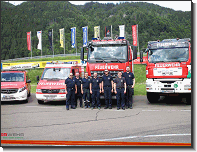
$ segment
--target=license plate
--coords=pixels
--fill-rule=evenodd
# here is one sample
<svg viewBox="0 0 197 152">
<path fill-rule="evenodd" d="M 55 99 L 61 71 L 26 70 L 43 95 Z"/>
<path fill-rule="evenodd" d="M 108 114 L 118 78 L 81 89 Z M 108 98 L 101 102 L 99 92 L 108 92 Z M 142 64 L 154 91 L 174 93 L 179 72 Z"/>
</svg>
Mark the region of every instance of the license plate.
<svg viewBox="0 0 197 152">
<path fill-rule="evenodd" d="M 44 97 L 50 97 L 53 98 L 58 96 L 56 95 L 44 95 Z"/>
<path fill-rule="evenodd" d="M 174 93 L 174 90 L 162 90 L 162 93 Z"/>
<path fill-rule="evenodd" d="M 56 97 L 58 96 L 56 95 L 44 95 L 46 98 L 46 100 L 52 100 Z"/>
<path fill-rule="evenodd" d="M 15 99 L 13 98 L 15 97 L 11 96 L 4 95 L 2 98 L 2 100 L 6 100 Z"/>
</svg>

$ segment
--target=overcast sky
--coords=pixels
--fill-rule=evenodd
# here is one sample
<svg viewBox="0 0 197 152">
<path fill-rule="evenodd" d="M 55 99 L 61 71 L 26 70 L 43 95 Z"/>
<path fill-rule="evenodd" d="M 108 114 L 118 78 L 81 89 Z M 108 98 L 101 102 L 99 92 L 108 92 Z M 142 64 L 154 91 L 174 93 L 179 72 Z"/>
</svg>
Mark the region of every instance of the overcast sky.
<svg viewBox="0 0 197 152">
<path fill-rule="evenodd" d="M 145 2 L 157 4 L 163 7 L 165 7 L 173 9 L 176 11 L 180 10 L 183 11 L 191 11 L 191 1 L 139 1 L 141 2 Z M 89 1 L 68 1 L 71 3 L 77 5 L 82 5 L 88 2 L 91 2 Z M 124 2 L 122 1 L 98 1 L 96 2 L 102 3 L 115 3 Z M 25 1 L 9 1 L 9 3 L 11 3 L 15 5 L 18 5 L 22 3 L 23 2 Z M 193 2 L 195 1 L 193 0 L 192 0 Z M 127 1 L 130 2 L 132 1 Z M 97 1 L 93 1 L 95 2 Z M 137 2 L 136 0 L 135 2 Z"/>
</svg>

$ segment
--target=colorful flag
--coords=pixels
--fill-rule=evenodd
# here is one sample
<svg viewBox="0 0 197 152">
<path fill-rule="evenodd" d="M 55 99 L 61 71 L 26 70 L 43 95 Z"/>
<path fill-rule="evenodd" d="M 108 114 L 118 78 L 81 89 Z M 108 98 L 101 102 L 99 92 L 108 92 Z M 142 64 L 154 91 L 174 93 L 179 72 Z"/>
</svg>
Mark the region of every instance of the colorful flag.
<svg viewBox="0 0 197 152">
<path fill-rule="evenodd" d="M 86 26 L 87 27 L 82 27 L 83 31 L 83 47 L 86 47 L 87 46 L 88 38 L 88 27 Z"/>
<path fill-rule="evenodd" d="M 48 32 L 48 36 L 50 45 L 50 49 L 52 49 L 52 30 L 49 30 Z"/>
<path fill-rule="evenodd" d="M 112 25 L 110 26 L 105 26 L 105 37 L 112 37 Z"/>
<path fill-rule="evenodd" d="M 94 38 L 100 38 L 100 26 L 95 26 L 94 29 Z"/>
<path fill-rule="evenodd" d="M 133 44 L 135 46 L 137 46 L 137 25 L 132 25 L 132 30 Z"/>
<path fill-rule="evenodd" d="M 61 29 L 59 29 L 60 33 L 60 42 L 61 46 L 59 46 L 64 48 L 64 28 Z"/>
<path fill-rule="evenodd" d="M 27 32 L 27 46 L 28 50 L 32 51 L 31 50 L 31 32 Z"/>
<path fill-rule="evenodd" d="M 76 38 L 76 27 L 72 27 L 74 28 L 71 28 L 71 47 L 74 48 L 75 48 Z"/>
<path fill-rule="evenodd" d="M 119 25 L 119 30 L 120 32 L 119 37 L 125 37 L 125 25 Z"/>
<path fill-rule="evenodd" d="M 42 50 L 42 31 L 37 31 L 37 36 L 39 41 L 37 46 L 37 50 L 38 49 Z"/>
</svg>

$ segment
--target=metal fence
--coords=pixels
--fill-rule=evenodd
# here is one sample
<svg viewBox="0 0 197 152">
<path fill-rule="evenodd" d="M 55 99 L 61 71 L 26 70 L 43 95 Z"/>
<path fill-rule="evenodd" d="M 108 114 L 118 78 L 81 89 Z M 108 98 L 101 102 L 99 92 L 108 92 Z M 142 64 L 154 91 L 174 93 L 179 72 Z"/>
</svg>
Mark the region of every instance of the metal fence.
<svg viewBox="0 0 197 152">
<path fill-rule="evenodd" d="M 22 60 L 26 60 L 31 59 L 31 57 L 26 57 L 22 58 L 17 58 L 13 59 L 1 60 L 1 62 L 14 61 Z M 82 54 L 78 53 L 77 54 L 75 53 L 73 54 L 60 54 L 54 55 L 54 57 L 63 57 L 66 56 L 64 57 L 69 56 L 79 56 Z M 53 58 L 53 56 L 53 55 L 47 55 L 43 56 L 42 57 L 40 56 L 36 56 L 32 57 L 32 59 L 48 58 Z M 86 53 L 84 53 L 84 56 L 88 54 Z"/>
</svg>

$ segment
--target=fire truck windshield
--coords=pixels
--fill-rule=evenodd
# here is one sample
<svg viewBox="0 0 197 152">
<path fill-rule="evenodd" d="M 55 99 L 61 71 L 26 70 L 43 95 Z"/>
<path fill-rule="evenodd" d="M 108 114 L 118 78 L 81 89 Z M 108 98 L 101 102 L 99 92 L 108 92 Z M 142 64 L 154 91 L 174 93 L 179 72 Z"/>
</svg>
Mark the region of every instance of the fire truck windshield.
<svg viewBox="0 0 197 152">
<path fill-rule="evenodd" d="M 24 73 L 1 73 L 1 82 L 23 82 L 24 80 Z"/>
<path fill-rule="evenodd" d="M 71 68 L 45 68 L 42 75 L 41 80 L 46 79 L 66 79 L 68 77 L 71 70 Z"/>
<path fill-rule="evenodd" d="M 119 62 L 126 61 L 127 57 L 127 47 L 126 45 L 122 46 L 118 45 L 120 46 L 115 45 L 117 46 L 94 46 L 94 50 L 89 49 L 88 56 L 88 60 L 90 61 L 94 61 L 92 62 L 97 61 L 106 62 L 110 60 L 111 61 L 115 61 Z"/>
<path fill-rule="evenodd" d="M 165 62 L 186 62 L 188 60 L 189 56 L 189 52 L 188 48 L 169 48 L 167 49 L 153 49 L 149 50 L 148 60 L 150 63 Z"/>
</svg>

